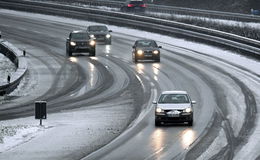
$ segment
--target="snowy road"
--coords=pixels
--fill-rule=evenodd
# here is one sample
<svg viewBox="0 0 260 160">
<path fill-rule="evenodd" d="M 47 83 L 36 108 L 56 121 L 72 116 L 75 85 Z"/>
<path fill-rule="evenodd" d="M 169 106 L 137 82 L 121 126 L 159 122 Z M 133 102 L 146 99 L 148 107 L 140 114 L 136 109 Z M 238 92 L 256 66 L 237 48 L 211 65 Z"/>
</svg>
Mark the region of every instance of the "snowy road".
<svg viewBox="0 0 260 160">
<path fill-rule="evenodd" d="M 65 40 L 70 30 L 84 29 L 90 22 L 61 18 L 28 14 L 1 10 L 0 15 L 0 30 L 5 33 L 8 40 L 18 46 L 27 48 L 29 68 L 29 72 L 25 79 L 18 89 L 2 103 L 0 110 L 0 119 L 9 119 L 30 116 L 34 113 L 33 106 L 34 100 L 43 99 L 48 100 L 48 111 L 52 113 L 46 123 L 47 129 L 42 133 L 34 135 L 32 139 L 8 149 L 0 154 L 0 159 L 48 159 L 52 158 L 59 159 L 180 159 L 207 159 L 211 158 L 222 159 L 240 158 L 245 156 L 244 152 L 250 150 L 249 154 L 254 159 L 260 155 L 251 149 L 259 144 L 250 142 L 250 135 L 258 142 L 257 135 L 259 129 L 255 128 L 258 118 L 256 110 L 260 103 L 259 91 L 260 85 L 260 72 L 259 61 L 248 59 L 224 50 L 155 34 L 112 26 L 108 26 L 113 30 L 113 41 L 111 46 L 97 45 L 97 57 L 77 56 L 69 59 L 65 58 Z M 154 127 L 154 111 L 151 103 L 162 90 L 173 90 L 171 89 L 187 90 L 193 100 L 197 101 L 195 108 L 195 120 L 193 127 L 179 126 Z M 141 38 L 154 38 L 163 46 L 161 63 L 132 63 L 131 48 L 135 40 Z M 2 121 L 1 125 L 11 125 L 23 123 L 29 125 L 35 125 L 32 117 L 15 120 Z M 42 146 L 36 145 L 44 141 Z M 102 148 L 106 143 L 110 143 Z"/>
</svg>

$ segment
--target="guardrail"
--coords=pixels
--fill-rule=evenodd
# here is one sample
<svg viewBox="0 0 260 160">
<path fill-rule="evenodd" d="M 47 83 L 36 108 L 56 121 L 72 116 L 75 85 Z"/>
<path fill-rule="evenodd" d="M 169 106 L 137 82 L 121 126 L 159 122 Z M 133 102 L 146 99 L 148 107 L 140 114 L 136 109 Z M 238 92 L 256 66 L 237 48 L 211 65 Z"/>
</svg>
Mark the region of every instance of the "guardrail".
<svg viewBox="0 0 260 160">
<path fill-rule="evenodd" d="M 21 51 L 14 46 L 8 42 L 2 39 L 0 39 L 0 53 L 4 54 L 7 57 L 14 63 L 17 68 L 15 72 L 11 75 L 11 78 L 9 84 L 8 82 L 2 83 L 4 84 L 0 86 L 0 96 L 2 96 L 10 93 L 17 88 L 21 80 L 27 71 L 27 63 L 24 56 L 23 55 L 22 51 Z"/>
<path fill-rule="evenodd" d="M 214 11 L 208 10 L 194 9 L 190 8 L 178 7 L 162 5 L 157 5 L 150 3 L 148 3 L 147 7 L 147 11 L 152 12 L 165 13 L 170 14 L 174 14 L 192 16 L 199 16 L 213 18 L 223 19 L 240 21 L 253 22 L 260 22 L 260 16 L 252 15 L 249 10 L 248 12 L 249 14 L 245 14 L 229 12 Z M 76 5 L 79 4 L 84 4 L 90 6 L 88 7 L 99 6 L 104 6 L 112 8 L 117 8 L 119 9 L 125 3 L 122 1 L 115 1 L 95 0 L 47 0 L 47 1 L 63 3 L 67 3 Z M 44 1 L 42 0 L 31 0 L 34 1 Z"/>
</svg>

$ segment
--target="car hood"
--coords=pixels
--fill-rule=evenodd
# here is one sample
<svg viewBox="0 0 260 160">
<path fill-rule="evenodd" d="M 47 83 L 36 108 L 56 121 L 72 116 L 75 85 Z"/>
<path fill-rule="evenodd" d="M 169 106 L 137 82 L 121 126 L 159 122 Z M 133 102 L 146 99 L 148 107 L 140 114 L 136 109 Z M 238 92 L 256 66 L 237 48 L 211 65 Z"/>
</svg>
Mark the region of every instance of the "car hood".
<svg viewBox="0 0 260 160">
<path fill-rule="evenodd" d="M 192 106 L 191 105 L 190 103 L 173 104 L 165 103 L 158 103 L 157 106 L 158 107 L 164 110 L 168 110 L 179 109 L 185 109 Z"/>
</svg>

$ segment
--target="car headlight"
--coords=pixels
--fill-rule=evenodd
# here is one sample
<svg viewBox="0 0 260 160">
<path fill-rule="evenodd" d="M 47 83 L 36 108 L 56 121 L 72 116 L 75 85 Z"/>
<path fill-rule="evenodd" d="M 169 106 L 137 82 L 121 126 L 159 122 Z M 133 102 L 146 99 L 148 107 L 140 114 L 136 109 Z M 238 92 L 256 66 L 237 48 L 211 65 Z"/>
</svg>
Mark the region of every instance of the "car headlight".
<svg viewBox="0 0 260 160">
<path fill-rule="evenodd" d="M 161 113 L 165 111 L 164 110 L 158 107 L 157 106 L 156 111 L 157 113 Z"/>
<path fill-rule="evenodd" d="M 154 50 L 153 53 L 154 54 L 159 54 L 159 51 L 158 50 Z"/>
<path fill-rule="evenodd" d="M 92 46 L 93 46 L 97 43 L 93 40 L 92 40 L 88 43 Z"/>
<path fill-rule="evenodd" d="M 91 34 L 90 37 L 91 38 L 95 38 L 95 35 Z"/>
<path fill-rule="evenodd" d="M 71 47 L 72 46 L 76 46 L 76 42 L 70 42 Z"/>
<path fill-rule="evenodd" d="M 141 50 L 137 50 L 137 54 L 140 55 L 144 54 L 143 53 L 143 51 Z"/>
<path fill-rule="evenodd" d="M 107 34 L 106 37 L 108 39 L 112 36 L 109 34 Z"/>
<path fill-rule="evenodd" d="M 192 108 L 190 107 L 189 107 L 185 109 L 185 112 L 189 113 L 192 112 Z"/>
</svg>

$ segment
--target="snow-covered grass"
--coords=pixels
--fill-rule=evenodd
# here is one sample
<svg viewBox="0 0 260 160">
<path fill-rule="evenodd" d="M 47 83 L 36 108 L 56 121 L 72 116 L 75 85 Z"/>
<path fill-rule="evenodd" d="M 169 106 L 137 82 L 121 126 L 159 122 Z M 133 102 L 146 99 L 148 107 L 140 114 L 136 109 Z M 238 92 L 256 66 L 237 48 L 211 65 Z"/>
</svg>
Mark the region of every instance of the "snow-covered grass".
<svg viewBox="0 0 260 160">
<path fill-rule="evenodd" d="M 210 28 L 235 34 L 246 37 L 258 40 L 260 40 L 260 30 L 259 32 L 260 23 L 248 22 L 244 22 L 232 20 L 217 19 L 204 17 L 186 15 L 172 14 L 166 13 L 150 12 L 146 12 L 147 15 L 154 17 L 171 20 L 175 21 L 194 25 L 203 27 Z"/>
<path fill-rule="evenodd" d="M 10 75 L 15 72 L 16 67 L 15 66 L 9 59 L 2 54 L 0 52 L 0 85 L 1 85 L 5 83 L 7 83 L 7 76 Z"/>
<path fill-rule="evenodd" d="M 9 126 L 1 125 L 0 123 L 0 153 L 10 149 L 13 147 L 30 140 L 32 138 L 38 134 L 42 131 L 44 127 L 27 125 L 7 125 Z"/>
</svg>

